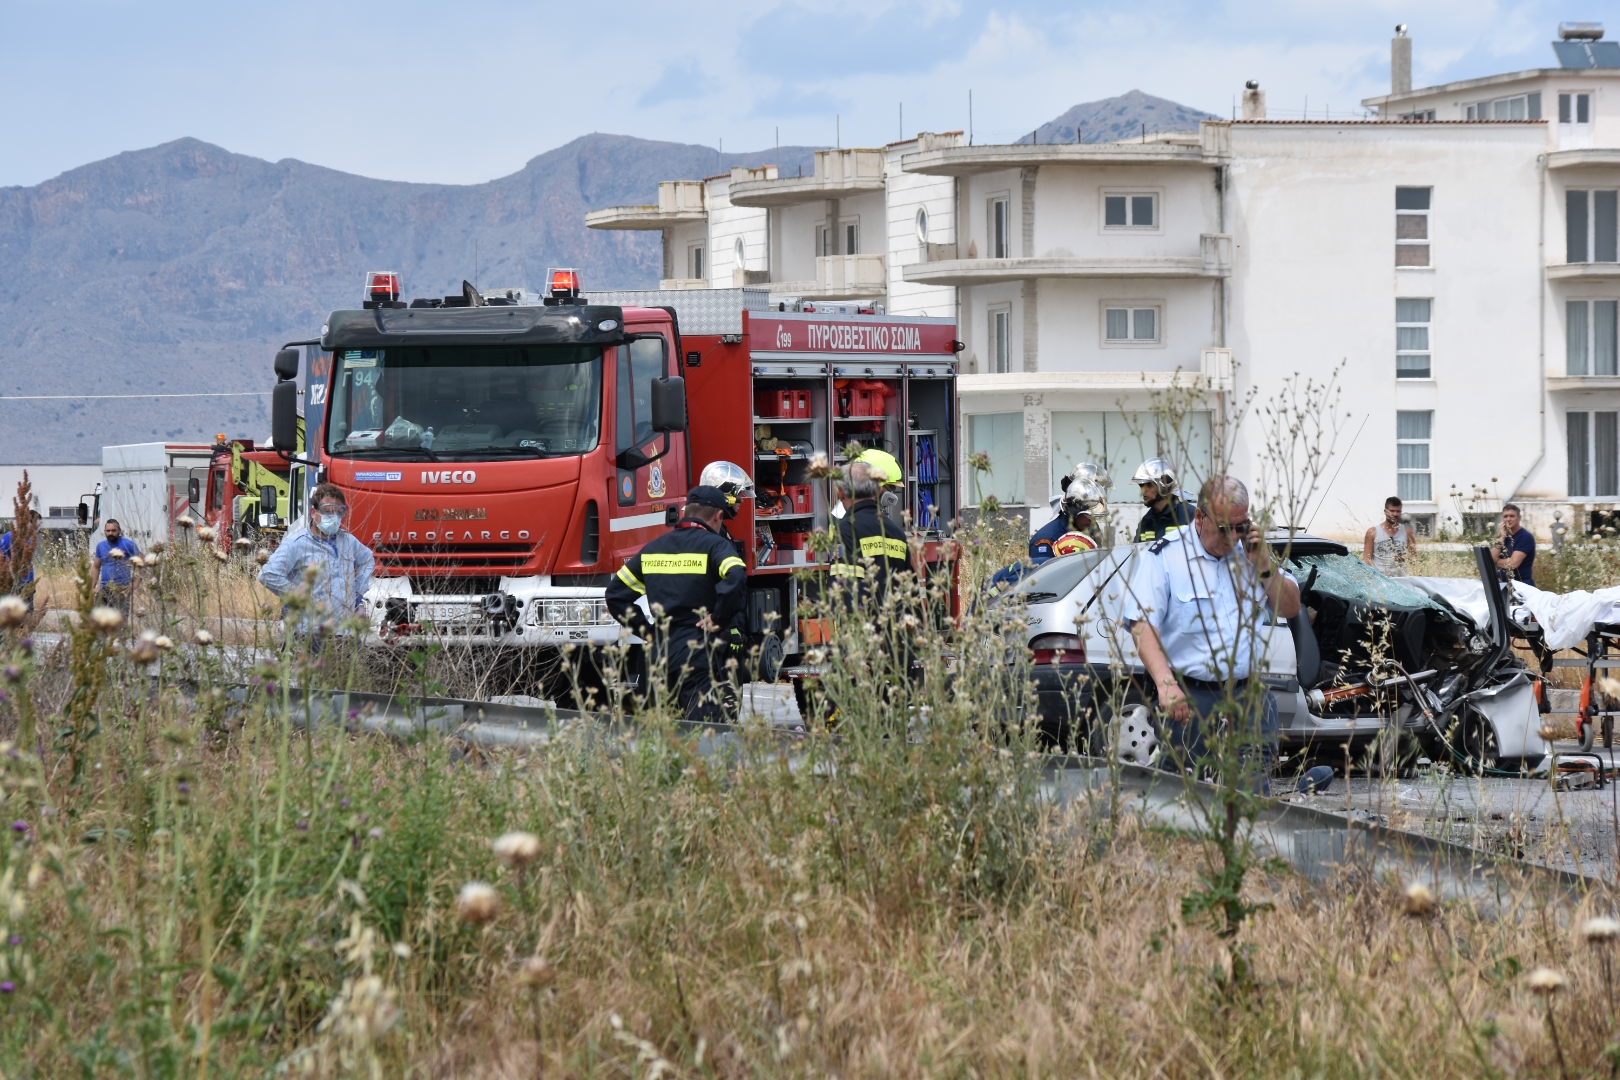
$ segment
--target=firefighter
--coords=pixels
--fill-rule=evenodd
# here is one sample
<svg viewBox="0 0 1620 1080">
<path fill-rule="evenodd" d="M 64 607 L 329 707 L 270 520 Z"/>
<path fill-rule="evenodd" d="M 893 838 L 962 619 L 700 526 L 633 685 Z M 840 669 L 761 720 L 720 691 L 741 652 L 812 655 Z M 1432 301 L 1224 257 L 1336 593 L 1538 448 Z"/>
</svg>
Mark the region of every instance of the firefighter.
<svg viewBox="0 0 1620 1080">
<path fill-rule="evenodd" d="M 745 469 L 731 461 L 717 460 L 704 467 L 699 476 L 698 486 L 715 488 L 721 491 L 726 498 L 728 504 L 723 512 L 723 518 L 728 521 L 736 518 L 741 500 L 755 498 L 754 483 Z M 742 542 L 729 534 L 723 524 L 720 531 L 731 539 L 739 555 L 743 554 Z"/>
<path fill-rule="evenodd" d="M 1180 497 L 1176 489 L 1177 480 L 1171 464 L 1163 458 L 1154 458 L 1143 461 L 1131 479 L 1139 486 L 1142 500 L 1146 510 L 1137 527 L 1135 542 L 1142 543 L 1166 537 L 1175 531 L 1193 523 L 1194 508 Z"/>
<path fill-rule="evenodd" d="M 869 449 L 862 452 L 855 460 L 871 467 L 874 479 L 879 483 L 878 509 L 880 514 L 898 521 L 902 521 L 903 500 L 903 478 L 898 461 L 888 452 L 875 449 Z"/>
<path fill-rule="evenodd" d="M 742 637 L 732 624 L 747 596 L 745 563 L 719 529 L 723 513 L 734 504 L 718 487 L 699 485 L 689 492 L 683 519 L 669 532 L 653 540 L 622 566 L 606 588 L 606 605 L 612 616 L 651 645 L 653 658 L 664 665 L 666 683 L 688 720 L 721 721 L 726 718 L 713 689 L 722 657 L 741 653 Z M 656 627 L 636 602 L 644 595 L 657 623 Z"/>
<path fill-rule="evenodd" d="M 891 515 L 883 514 L 879 508 L 881 480 L 870 464 L 857 460 L 849 465 L 847 474 L 837 482 L 838 497 L 846 512 L 838 522 L 839 550 L 831 571 L 851 584 L 850 593 L 859 599 L 876 598 L 880 603 L 885 600 L 897 577 L 913 573 L 911 554 L 903 526 Z"/>
<path fill-rule="evenodd" d="M 1056 549 L 1060 540 L 1066 543 L 1062 554 L 1072 553 L 1078 541 L 1069 535 L 1078 532 L 1089 535 L 1095 528 L 1093 512 L 1104 506 L 1109 485 L 1106 476 L 1098 466 L 1090 463 L 1078 463 L 1072 473 L 1061 479 L 1062 493 L 1055 508 L 1057 515 L 1031 537 L 1029 544 L 1029 562 L 1036 567 L 1061 553 Z M 1090 547 L 1097 547 L 1094 535 Z"/>
</svg>

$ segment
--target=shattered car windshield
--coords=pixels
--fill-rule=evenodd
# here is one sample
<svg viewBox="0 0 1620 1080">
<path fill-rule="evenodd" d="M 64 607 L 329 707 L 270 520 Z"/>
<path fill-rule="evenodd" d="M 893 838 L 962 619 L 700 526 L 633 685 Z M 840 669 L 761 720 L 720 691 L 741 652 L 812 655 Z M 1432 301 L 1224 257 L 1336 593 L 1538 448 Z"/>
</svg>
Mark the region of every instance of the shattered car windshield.
<svg viewBox="0 0 1620 1080">
<path fill-rule="evenodd" d="M 1397 611 L 1428 611 L 1455 622 L 1462 621 L 1450 607 L 1412 586 L 1382 574 L 1352 555 L 1323 554 L 1296 556 L 1289 560 L 1290 568 L 1305 591 L 1326 594 L 1348 602 Z"/>
</svg>

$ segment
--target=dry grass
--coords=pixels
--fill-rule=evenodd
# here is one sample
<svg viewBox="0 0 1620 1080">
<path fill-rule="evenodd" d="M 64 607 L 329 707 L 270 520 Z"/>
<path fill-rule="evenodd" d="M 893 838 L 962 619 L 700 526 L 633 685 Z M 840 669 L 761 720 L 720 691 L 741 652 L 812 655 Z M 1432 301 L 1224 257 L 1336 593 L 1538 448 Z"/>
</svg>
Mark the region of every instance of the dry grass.
<svg viewBox="0 0 1620 1080">
<path fill-rule="evenodd" d="M 140 668 L 84 625 L 53 655 L 27 651 L 15 633 L 0 631 L 0 740 L 30 714 L 37 737 L 0 755 L 0 812 L 14 825 L 0 847 L 0 1014 L 0 1076 L 571 1076 L 1508 1076 L 1606 1072 L 1615 1056 L 1610 944 L 1579 942 L 1579 920 L 1615 909 L 1611 893 L 1551 900 L 1508 874 L 1500 913 L 1446 904 L 1432 920 L 1401 915 L 1400 882 L 1373 882 L 1352 872 L 1327 886 L 1256 866 L 1242 882 L 1243 899 L 1264 905 L 1228 940 L 1187 905 L 1209 895 L 1219 862 L 1211 835 L 1169 833 L 1095 804 L 1056 811 L 1040 798 L 1037 762 L 998 724 L 1021 700 L 992 621 L 974 621 L 951 642 L 962 660 L 956 681 L 902 690 L 880 641 L 845 648 L 839 744 L 816 736 L 791 747 L 759 734 L 718 759 L 651 715 L 634 743 L 558 742 L 543 752 L 460 755 L 443 741 L 403 744 L 328 730 L 299 734 L 274 689 L 335 676 L 309 658 L 284 653 L 251 673 L 262 692 L 250 705 L 232 704 L 220 650 Z M 147 584 L 152 616 L 177 621 L 233 609 L 231 568 L 201 560 Z M 457 915 L 457 891 L 473 880 L 492 884 L 498 908 L 477 924 Z M 490 841 L 514 829 L 534 834 L 535 861 L 503 866 Z M 1543 964 L 1565 973 L 1568 989 L 1548 999 L 1532 993 L 1523 974 Z M 893 739 L 907 698 L 929 705 L 930 724 Z M 942 645 L 906 621 L 846 633 L 908 633 L 927 651 Z M 980 569 L 1002 561 L 999 539 L 980 549 Z M 1246 956 L 1252 974 L 1234 979 L 1233 955 Z"/>
</svg>

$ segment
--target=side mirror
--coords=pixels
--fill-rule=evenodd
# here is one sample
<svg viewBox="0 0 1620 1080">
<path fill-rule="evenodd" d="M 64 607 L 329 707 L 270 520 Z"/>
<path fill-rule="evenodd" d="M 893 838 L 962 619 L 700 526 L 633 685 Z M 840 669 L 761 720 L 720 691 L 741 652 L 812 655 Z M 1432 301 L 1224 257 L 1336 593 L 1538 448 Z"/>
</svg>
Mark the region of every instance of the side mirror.
<svg viewBox="0 0 1620 1080">
<path fill-rule="evenodd" d="M 684 379 L 678 376 L 666 376 L 651 381 L 651 424 L 655 431 L 667 433 L 687 430 L 688 424 L 687 402 Z"/>
<path fill-rule="evenodd" d="M 274 372 L 279 381 L 295 380 L 298 374 L 299 366 L 299 357 L 298 350 L 291 348 L 283 348 L 276 353 L 274 364 Z"/>
<path fill-rule="evenodd" d="M 77 523 L 81 526 L 88 526 L 89 522 L 90 510 L 89 506 L 87 502 L 81 501 L 77 507 Z"/>
<path fill-rule="evenodd" d="M 297 382 L 285 380 L 277 383 L 272 390 L 272 446 L 278 452 L 291 455 L 298 453 Z"/>
<path fill-rule="evenodd" d="M 188 505 L 196 506 L 201 500 L 201 487 L 199 478 L 195 477 L 191 477 L 188 481 L 187 490 Z"/>
<path fill-rule="evenodd" d="M 259 494 L 259 507 L 261 515 L 278 513 L 280 492 L 274 484 L 265 484 L 260 487 Z"/>
</svg>

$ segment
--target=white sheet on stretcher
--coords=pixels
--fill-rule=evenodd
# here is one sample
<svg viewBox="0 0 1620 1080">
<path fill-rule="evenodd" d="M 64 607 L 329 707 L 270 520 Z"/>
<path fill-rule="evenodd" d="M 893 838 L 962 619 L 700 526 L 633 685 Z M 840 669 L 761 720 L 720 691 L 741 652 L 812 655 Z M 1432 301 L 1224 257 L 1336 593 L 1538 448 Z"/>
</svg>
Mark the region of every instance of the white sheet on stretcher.
<svg viewBox="0 0 1620 1080">
<path fill-rule="evenodd" d="M 1567 649 L 1579 643 L 1597 626 L 1620 625 L 1620 587 L 1560 594 L 1540 590 L 1514 581 L 1511 609 L 1522 609 L 1532 615 L 1541 628 L 1547 646 L 1555 650 Z M 1403 580 L 1445 600 L 1483 629 L 1489 625 L 1489 608 L 1482 585 L 1477 579 L 1457 578 L 1413 578 Z"/>
</svg>

